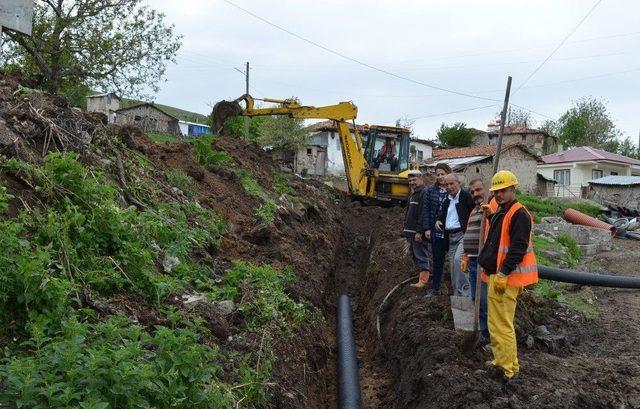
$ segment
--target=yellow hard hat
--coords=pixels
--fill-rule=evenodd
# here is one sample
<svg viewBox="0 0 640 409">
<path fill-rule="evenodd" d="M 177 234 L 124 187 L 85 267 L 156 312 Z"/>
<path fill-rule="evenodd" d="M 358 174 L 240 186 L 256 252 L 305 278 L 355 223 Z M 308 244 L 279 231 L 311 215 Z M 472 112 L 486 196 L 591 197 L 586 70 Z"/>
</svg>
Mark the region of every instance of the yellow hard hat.
<svg viewBox="0 0 640 409">
<path fill-rule="evenodd" d="M 515 174 L 510 171 L 506 170 L 499 171 L 493 176 L 490 191 L 494 191 L 517 185 L 519 183 Z"/>
</svg>

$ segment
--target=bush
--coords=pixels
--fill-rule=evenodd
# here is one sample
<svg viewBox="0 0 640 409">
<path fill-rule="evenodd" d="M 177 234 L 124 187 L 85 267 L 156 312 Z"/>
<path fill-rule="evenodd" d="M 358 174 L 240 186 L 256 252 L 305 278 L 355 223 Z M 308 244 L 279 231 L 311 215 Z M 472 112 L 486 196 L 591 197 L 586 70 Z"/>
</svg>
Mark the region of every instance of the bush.
<svg viewBox="0 0 640 409">
<path fill-rule="evenodd" d="M 221 166 L 232 162 L 231 156 L 227 153 L 223 151 L 217 151 L 212 148 L 212 144 L 213 138 L 203 136 L 198 138 L 194 142 L 194 150 L 196 159 L 198 163 L 204 166 Z"/>
<path fill-rule="evenodd" d="M 153 335 L 149 334 L 140 326 L 131 324 L 122 318 L 112 317 L 104 323 L 90 324 L 78 322 L 72 319 L 63 322 L 61 334 L 52 339 L 39 340 L 32 356 L 15 356 L 8 358 L 0 371 L 2 376 L 4 389 L 0 397 L 6 403 L 17 403 L 18 407 L 40 408 L 63 407 L 93 408 L 140 407 L 174 407 L 178 401 L 181 407 L 232 407 L 233 399 L 230 388 L 216 377 L 222 372 L 216 361 L 218 354 L 214 349 L 198 342 L 198 334 L 188 329 L 171 329 L 159 326 Z"/>
</svg>

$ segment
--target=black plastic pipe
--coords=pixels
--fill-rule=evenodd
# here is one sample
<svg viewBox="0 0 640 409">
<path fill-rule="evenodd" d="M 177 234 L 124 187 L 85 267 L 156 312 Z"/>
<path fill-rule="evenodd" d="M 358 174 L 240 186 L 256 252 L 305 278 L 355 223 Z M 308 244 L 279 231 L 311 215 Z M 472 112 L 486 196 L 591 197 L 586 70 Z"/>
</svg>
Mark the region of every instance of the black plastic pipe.
<svg viewBox="0 0 640 409">
<path fill-rule="evenodd" d="M 539 265 L 538 268 L 539 277 L 545 279 L 556 281 L 583 285 L 622 288 L 627 288 L 640 289 L 640 277 L 622 276 L 604 275 L 578 271 L 561 269 Z"/>
<path fill-rule="evenodd" d="M 361 394 L 360 389 L 357 358 L 353 332 L 352 311 L 348 295 L 344 295 L 339 296 L 337 314 L 337 336 L 338 358 L 339 396 L 339 409 L 361 409 Z"/>
</svg>

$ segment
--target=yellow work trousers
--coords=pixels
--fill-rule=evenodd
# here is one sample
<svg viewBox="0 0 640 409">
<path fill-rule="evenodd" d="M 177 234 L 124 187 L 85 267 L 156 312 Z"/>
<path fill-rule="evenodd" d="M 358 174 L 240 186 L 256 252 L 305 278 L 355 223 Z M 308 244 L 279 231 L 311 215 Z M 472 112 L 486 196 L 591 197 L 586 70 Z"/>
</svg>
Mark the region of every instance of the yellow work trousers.
<svg viewBox="0 0 640 409">
<path fill-rule="evenodd" d="M 492 364 L 501 368 L 507 378 L 513 377 L 519 370 L 519 365 L 517 355 L 517 343 L 514 325 L 514 320 L 518 295 L 522 292 L 522 287 L 516 287 L 507 285 L 505 292 L 501 295 L 496 293 L 494 287 L 494 281 L 497 276 L 495 273 L 489 276 L 488 295 L 488 327 L 490 335 L 492 350 L 494 358 Z"/>
</svg>

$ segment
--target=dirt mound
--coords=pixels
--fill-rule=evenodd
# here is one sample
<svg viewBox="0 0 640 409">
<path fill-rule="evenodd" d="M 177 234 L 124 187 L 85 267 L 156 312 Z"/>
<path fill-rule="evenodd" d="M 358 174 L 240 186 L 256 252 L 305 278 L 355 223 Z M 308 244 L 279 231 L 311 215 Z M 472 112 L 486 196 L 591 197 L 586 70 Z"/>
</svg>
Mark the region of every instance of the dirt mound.
<svg viewBox="0 0 640 409">
<path fill-rule="evenodd" d="M 0 111 L 2 118 L 0 122 L 0 150 L 10 155 L 33 160 L 51 150 L 64 152 L 69 151 L 85 152 L 96 132 L 107 119 L 99 115 L 87 113 L 78 108 L 72 107 L 65 98 L 22 87 L 14 77 L 3 75 L 0 79 Z"/>
</svg>

